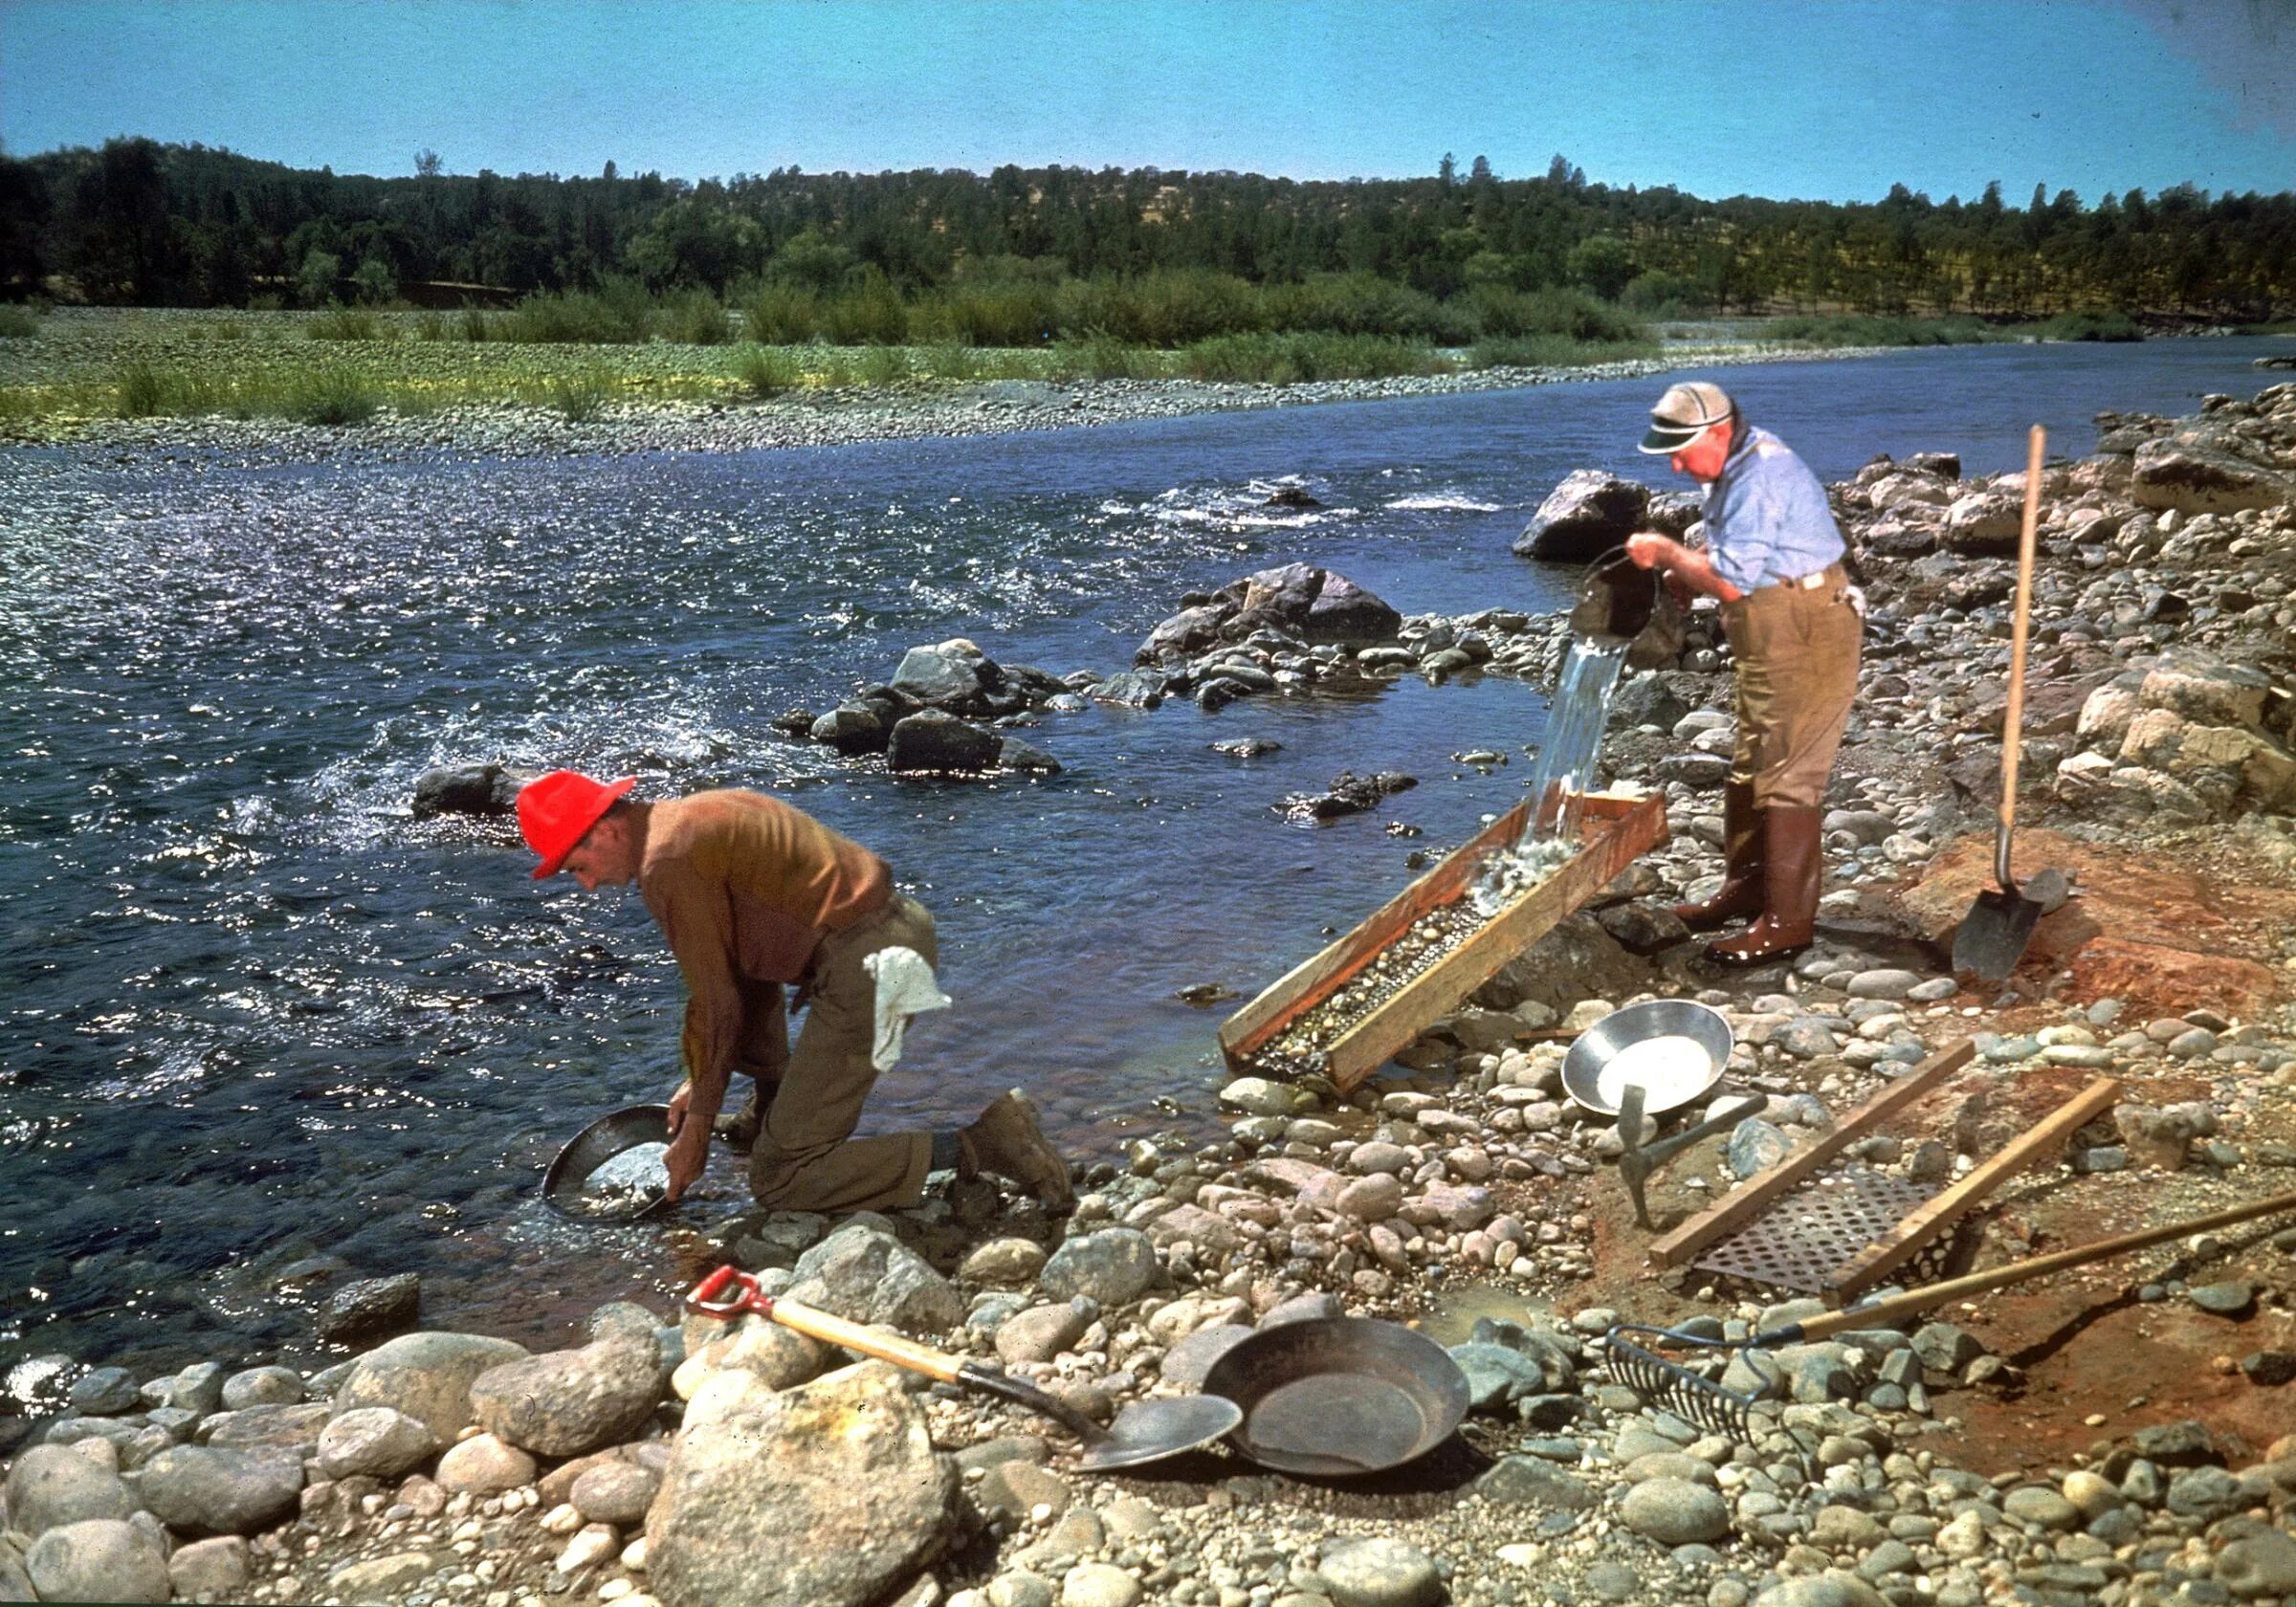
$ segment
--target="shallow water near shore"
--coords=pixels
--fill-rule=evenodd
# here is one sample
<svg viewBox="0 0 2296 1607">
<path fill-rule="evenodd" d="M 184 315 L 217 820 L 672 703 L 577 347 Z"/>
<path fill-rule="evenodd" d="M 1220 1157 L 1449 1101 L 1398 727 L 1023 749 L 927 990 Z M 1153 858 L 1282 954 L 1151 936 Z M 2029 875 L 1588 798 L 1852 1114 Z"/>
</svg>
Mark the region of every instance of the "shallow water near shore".
<svg viewBox="0 0 2296 1607">
<path fill-rule="evenodd" d="M 1594 465 L 1668 483 L 1631 445 L 1662 379 L 1195 417 L 1060 432 L 738 454 L 232 469 L 197 452 L 122 466 L 100 448 L 0 451 L 0 748 L 12 758 L 0 806 L 0 1367 L 46 1350 L 149 1366 L 298 1349 L 309 1320 L 272 1287 L 315 1255 L 365 1274 L 422 1271 L 425 1323 L 560 1343 L 565 1315 L 665 1275 L 675 1237 L 739 1203 L 740 1174 L 721 1154 L 697 1202 L 633 1227 L 589 1229 L 544 1217 L 532 1190 L 557 1144 L 604 1110 L 664 1096 L 675 1081 L 678 979 L 635 895 L 535 882 L 508 827 L 409 820 L 411 782 L 430 765 L 487 759 L 640 775 L 656 795 L 725 784 L 774 788 L 877 850 L 938 917 L 951 1010 L 920 1019 L 872 1105 L 872 1128 L 960 1120 L 1004 1085 L 1030 1087 L 1071 1148 L 1108 1156 L 1123 1136 L 1208 1121 L 1219 1017 L 1172 997 L 1205 981 L 1249 996 L 1402 888 L 1410 848 L 1450 846 L 1520 798 L 1546 702 L 1515 681 L 1404 682 L 1366 694 L 1050 715 L 1026 735 L 1069 767 L 1049 781 L 907 781 L 774 734 L 771 716 L 889 676 L 906 647 L 963 634 L 1003 662 L 1115 672 L 1182 592 L 1295 559 L 1334 567 L 1408 612 L 1563 606 L 1577 573 L 1515 560 L 1507 545 L 1562 473 Z M 2286 342 L 2229 340 L 1963 349 L 1730 369 L 1717 376 L 1831 480 L 1880 451 L 1959 451 L 1970 473 L 2015 468 L 2036 419 L 2061 453 L 2088 451 L 2096 408 L 2186 411 L 2207 391 L 2249 394 L 2281 377 L 2247 364 Z M 1423 783 L 1372 814 L 1302 829 L 1271 806 L 1344 770 L 1402 769 Z M 1283 751 L 1238 762 L 1207 745 L 1254 735 Z M 1515 759 L 1488 777 L 1448 756 L 1487 745 Z M 1288 476 L 1322 505 L 1268 506 Z"/>
</svg>

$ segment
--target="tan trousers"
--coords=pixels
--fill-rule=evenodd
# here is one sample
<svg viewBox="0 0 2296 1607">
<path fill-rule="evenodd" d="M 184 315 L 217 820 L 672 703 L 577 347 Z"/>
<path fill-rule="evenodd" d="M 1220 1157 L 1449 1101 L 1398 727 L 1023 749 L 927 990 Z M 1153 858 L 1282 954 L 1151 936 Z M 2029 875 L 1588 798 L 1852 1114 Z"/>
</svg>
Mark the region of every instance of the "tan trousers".
<svg viewBox="0 0 2296 1607">
<path fill-rule="evenodd" d="M 750 1183 L 758 1201 L 775 1209 L 831 1213 L 913 1206 L 921 1200 L 930 1162 L 931 1135 L 921 1131 L 857 1138 L 851 1137 L 878 1073 L 872 1062 L 875 983 L 862 964 L 867 956 L 886 947 L 905 946 L 938 963 L 934 918 L 919 903 L 896 894 L 885 909 L 823 940 L 812 960 L 810 1002 L 793 1052 L 788 1046 L 785 1012 L 779 984 L 752 983 L 743 991 L 753 1004 L 745 1026 L 740 1069 L 759 1079 L 762 1119 L 750 1157 Z"/>
<path fill-rule="evenodd" d="M 1734 657 L 1736 737 L 1732 781 L 1753 784 L 1755 805 L 1821 805 L 1856 690 L 1864 622 L 1850 599 L 1845 572 L 1838 563 L 1826 569 L 1819 586 L 1770 585 L 1721 606 L 1722 621 Z"/>
</svg>

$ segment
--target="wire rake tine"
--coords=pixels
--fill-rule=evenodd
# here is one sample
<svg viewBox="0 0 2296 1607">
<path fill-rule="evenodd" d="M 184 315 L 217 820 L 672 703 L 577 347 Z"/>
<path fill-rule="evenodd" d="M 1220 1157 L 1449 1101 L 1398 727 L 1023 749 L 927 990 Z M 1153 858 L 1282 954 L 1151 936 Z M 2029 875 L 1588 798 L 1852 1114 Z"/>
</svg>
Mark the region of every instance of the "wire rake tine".
<svg viewBox="0 0 2296 1607">
<path fill-rule="evenodd" d="M 1624 1338 L 1624 1333 L 1635 1332 L 1719 1349 L 1735 1347 L 1727 1342 L 1636 1325 L 1617 1325 L 1606 1332 L 1603 1341 L 1610 1373 L 1649 1402 L 1660 1403 L 1699 1428 L 1751 1444 L 1755 1438 L 1751 1413 L 1761 1398 L 1757 1393 L 1738 1394 L 1675 1361 Z"/>
</svg>

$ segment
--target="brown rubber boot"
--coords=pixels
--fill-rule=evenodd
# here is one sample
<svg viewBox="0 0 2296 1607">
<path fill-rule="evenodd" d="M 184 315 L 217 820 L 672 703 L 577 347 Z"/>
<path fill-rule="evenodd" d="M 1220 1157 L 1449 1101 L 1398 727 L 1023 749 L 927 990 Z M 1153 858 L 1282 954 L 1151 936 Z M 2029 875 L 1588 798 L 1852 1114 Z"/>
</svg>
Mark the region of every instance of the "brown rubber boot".
<svg viewBox="0 0 2296 1607">
<path fill-rule="evenodd" d="M 959 1173 L 966 1178 L 986 1170 L 1016 1181 L 1052 1210 L 1066 1209 L 1073 1200 L 1068 1164 L 1044 1137 L 1032 1103 L 1017 1089 L 991 1100 L 973 1123 L 959 1132 Z"/>
<path fill-rule="evenodd" d="M 1773 804 L 1764 812 L 1765 910 L 1743 934 L 1707 945 L 1707 958 L 1731 966 L 1755 966 L 1789 958 L 1806 950 L 1813 940 L 1822 869 L 1821 847 L 1821 811 L 1817 806 Z"/>
<path fill-rule="evenodd" d="M 1692 931 L 1710 930 L 1733 920 L 1757 915 L 1764 906 L 1764 810 L 1756 804 L 1753 782 L 1733 780 L 1727 781 L 1724 794 L 1724 879 L 1721 888 L 1707 901 L 1675 906 L 1673 913 Z"/>
</svg>

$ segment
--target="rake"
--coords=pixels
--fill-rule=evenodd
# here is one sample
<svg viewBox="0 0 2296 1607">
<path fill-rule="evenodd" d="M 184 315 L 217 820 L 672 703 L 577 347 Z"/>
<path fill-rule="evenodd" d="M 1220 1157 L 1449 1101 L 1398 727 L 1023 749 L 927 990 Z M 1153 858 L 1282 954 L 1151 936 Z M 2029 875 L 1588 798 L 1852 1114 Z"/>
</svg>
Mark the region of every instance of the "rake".
<svg viewBox="0 0 2296 1607">
<path fill-rule="evenodd" d="M 2296 1209 L 2296 1192 L 2288 1192 L 2206 1215 L 2146 1228 L 2129 1234 L 2004 1265 L 1905 1293 L 1875 1300 L 1733 1340 L 1642 1324 L 1617 1324 L 1605 1332 L 1604 1346 L 1611 1374 L 1648 1401 L 1659 1402 L 1702 1429 L 1752 1442 L 1752 1412 L 1780 1378 L 1774 1371 L 1758 1390 L 1736 1392 L 1649 1347 L 1653 1345 L 1693 1349 L 1711 1359 L 1741 1354 L 1759 1373 L 1755 1356 L 1762 1351 L 1818 1340 L 1844 1331 L 1884 1327 L 1939 1305 L 2175 1239 Z"/>
</svg>

